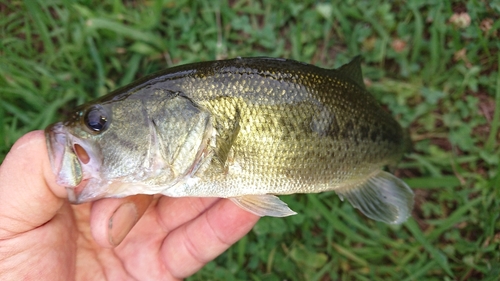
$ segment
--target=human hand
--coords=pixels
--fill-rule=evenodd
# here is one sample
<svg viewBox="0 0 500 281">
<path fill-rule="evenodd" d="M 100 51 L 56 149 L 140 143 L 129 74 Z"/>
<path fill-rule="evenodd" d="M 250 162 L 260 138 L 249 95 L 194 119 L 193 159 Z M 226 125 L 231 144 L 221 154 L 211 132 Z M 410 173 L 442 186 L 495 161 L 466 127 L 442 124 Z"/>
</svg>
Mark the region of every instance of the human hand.
<svg viewBox="0 0 500 281">
<path fill-rule="evenodd" d="M 193 274 L 209 261 L 213 259 L 246 234 L 260 218 L 243 210 L 228 200 L 213 198 L 176 198 L 140 195 L 117 199 L 105 199 L 80 205 L 72 205 L 66 200 L 67 194 L 63 187 L 57 185 L 49 163 L 43 131 L 35 131 L 24 136 L 16 142 L 0 167 L 0 274 L 3 280 L 176 280 Z"/>
</svg>

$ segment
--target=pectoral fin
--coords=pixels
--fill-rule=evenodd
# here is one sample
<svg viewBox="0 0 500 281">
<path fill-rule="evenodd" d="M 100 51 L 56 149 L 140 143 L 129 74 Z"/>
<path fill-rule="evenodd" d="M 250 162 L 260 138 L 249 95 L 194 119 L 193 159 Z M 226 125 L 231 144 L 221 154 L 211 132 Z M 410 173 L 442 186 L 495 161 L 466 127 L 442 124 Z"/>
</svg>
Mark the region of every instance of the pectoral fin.
<svg viewBox="0 0 500 281">
<path fill-rule="evenodd" d="M 239 109 L 234 107 L 230 98 L 225 97 L 217 100 L 219 103 L 226 104 L 235 110 L 233 113 L 223 112 L 216 112 L 216 115 L 220 116 L 219 118 L 215 117 L 215 130 L 217 131 L 216 144 L 214 148 L 214 156 L 212 159 L 212 166 L 219 170 L 220 174 L 227 172 L 227 168 L 231 161 L 233 149 L 233 146 L 237 139 L 240 131 L 240 119 L 241 117 Z"/>
<path fill-rule="evenodd" d="M 297 214 L 287 206 L 287 204 L 280 200 L 277 196 L 271 195 L 246 195 L 244 196 L 228 198 L 237 205 L 245 210 L 250 212 L 259 216 L 264 216 L 283 217 Z"/>
<path fill-rule="evenodd" d="M 340 190 L 335 190 L 341 199 L 346 198 L 354 207 L 358 209 L 369 218 L 391 224 L 399 224 L 404 222 L 410 215 L 413 207 L 414 197 L 412 190 L 401 180 L 389 173 L 382 171 L 357 186 Z"/>
</svg>

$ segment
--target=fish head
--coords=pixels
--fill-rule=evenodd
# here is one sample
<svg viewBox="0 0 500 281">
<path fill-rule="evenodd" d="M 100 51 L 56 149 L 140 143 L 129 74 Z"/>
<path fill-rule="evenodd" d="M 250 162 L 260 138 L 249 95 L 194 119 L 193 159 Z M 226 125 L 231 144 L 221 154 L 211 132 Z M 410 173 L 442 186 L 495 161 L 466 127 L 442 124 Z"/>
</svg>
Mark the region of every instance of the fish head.
<svg viewBox="0 0 500 281">
<path fill-rule="evenodd" d="M 105 197 L 120 197 L 139 192 L 130 191 L 130 184 L 136 181 L 140 182 L 155 172 L 150 170 L 160 166 L 163 175 L 168 181 L 169 173 L 168 165 L 162 165 L 162 159 L 158 154 L 158 147 L 154 148 L 152 142 L 159 137 L 151 134 L 156 132 L 151 129 L 152 124 L 148 119 L 144 106 L 140 101 L 129 100 L 105 103 L 97 103 L 81 106 L 75 110 L 74 114 L 66 121 L 53 124 L 45 129 L 46 138 L 50 162 L 58 184 L 67 188 L 69 201 L 75 203 L 83 203 Z"/>
<path fill-rule="evenodd" d="M 70 203 L 82 203 L 108 197 L 122 197 L 137 194 L 173 193 L 164 191 L 180 182 L 199 168 L 206 155 L 209 139 L 213 136 L 209 115 L 188 99 L 171 94 L 162 92 L 154 94 L 142 95 L 140 93 L 126 98 L 106 101 L 98 100 L 96 102 L 80 106 L 68 120 L 51 125 L 45 129 L 50 162 L 58 183 L 67 189 Z"/>
<path fill-rule="evenodd" d="M 86 201 L 92 197 L 100 197 L 95 191 L 93 196 L 81 193 L 85 187 L 91 187 L 94 182 L 103 180 L 101 173 L 103 162 L 102 145 L 106 138 L 105 132 L 111 127 L 112 117 L 111 106 L 94 105 L 87 107 L 83 107 L 78 110 L 66 121 L 53 124 L 46 128 L 45 132 L 49 157 L 52 169 L 56 177 L 57 183 L 67 188 L 69 200 L 74 203 L 81 203 Z"/>
</svg>

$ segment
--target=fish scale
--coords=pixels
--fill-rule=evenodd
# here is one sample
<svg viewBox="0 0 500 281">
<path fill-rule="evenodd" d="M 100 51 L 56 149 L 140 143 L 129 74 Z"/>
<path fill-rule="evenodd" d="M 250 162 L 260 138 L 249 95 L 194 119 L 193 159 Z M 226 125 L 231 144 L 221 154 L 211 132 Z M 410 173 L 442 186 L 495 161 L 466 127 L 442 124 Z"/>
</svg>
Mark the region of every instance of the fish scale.
<svg viewBox="0 0 500 281">
<path fill-rule="evenodd" d="M 259 215 L 282 216 L 294 214 L 276 195 L 284 194 L 320 192 L 333 190 L 371 218 L 391 223 L 401 223 L 409 214 L 413 205 L 413 194 L 403 181 L 382 170 L 384 166 L 397 164 L 406 150 L 408 139 L 395 119 L 380 107 L 363 83 L 359 56 L 339 69 L 324 69 L 311 65 L 290 60 L 267 58 L 238 58 L 230 60 L 205 62 L 175 67 L 148 76 L 76 109 L 76 114 L 62 125 L 54 125 L 46 130 L 54 172 L 61 178 L 71 178 L 73 171 L 81 171 L 88 183 L 82 192 L 71 197 L 78 203 L 105 197 L 119 197 L 141 193 L 150 194 L 159 193 L 170 196 L 230 197 L 240 207 Z M 74 142 L 84 148 L 90 156 L 92 165 L 79 162 L 69 149 L 63 150 L 60 146 L 74 146 Z M 96 131 L 91 125 L 98 122 L 106 129 Z M 88 116 L 101 116 L 99 120 L 87 121 Z M 68 192 L 75 192 L 75 186 L 67 186 Z M 65 144 L 59 143 L 61 139 L 69 140 Z"/>
</svg>

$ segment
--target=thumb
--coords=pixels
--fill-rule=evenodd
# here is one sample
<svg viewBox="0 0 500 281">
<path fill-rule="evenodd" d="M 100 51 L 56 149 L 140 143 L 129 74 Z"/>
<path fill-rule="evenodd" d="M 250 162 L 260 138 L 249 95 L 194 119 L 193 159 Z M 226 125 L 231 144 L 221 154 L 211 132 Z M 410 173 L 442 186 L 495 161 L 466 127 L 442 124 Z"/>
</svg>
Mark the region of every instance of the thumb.
<svg viewBox="0 0 500 281">
<path fill-rule="evenodd" d="M 63 187 L 56 184 L 55 179 L 50 167 L 47 151 L 44 133 L 43 131 L 33 131 L 20 138 L 13 146 L 0 167 L 0 237 L 6 237 L 31 230 L 44 224 L 53 218 L 64 203 L 64 197 L 66 197 L 66 192 Z"/>
</svg>

